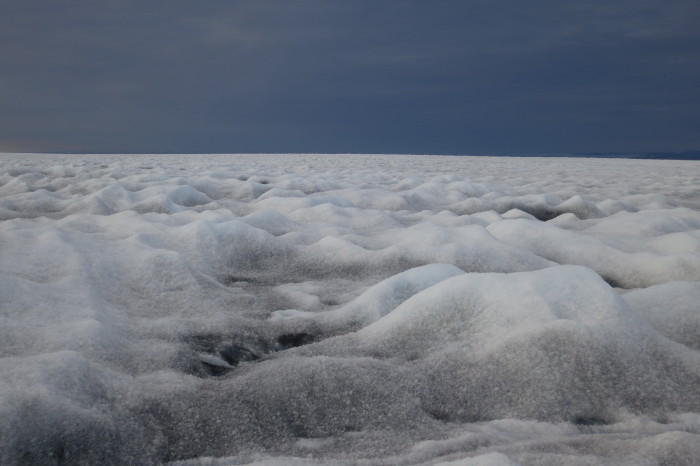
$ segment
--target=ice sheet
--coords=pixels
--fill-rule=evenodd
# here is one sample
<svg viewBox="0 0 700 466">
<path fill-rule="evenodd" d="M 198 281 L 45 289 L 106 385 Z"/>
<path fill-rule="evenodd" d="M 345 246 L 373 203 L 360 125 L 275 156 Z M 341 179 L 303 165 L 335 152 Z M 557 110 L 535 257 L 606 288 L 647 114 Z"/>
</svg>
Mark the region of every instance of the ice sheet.
<svg viewBox="0 0 700 466">
<path fill-rule="evenodd" d="M 359 155 L 74 155 L 0 154 L 0 464 L 439 464 L 462 465 L 561 464 L 695 465 L 700 454 L 700 164 L 690 161 Z"/>
</svg>

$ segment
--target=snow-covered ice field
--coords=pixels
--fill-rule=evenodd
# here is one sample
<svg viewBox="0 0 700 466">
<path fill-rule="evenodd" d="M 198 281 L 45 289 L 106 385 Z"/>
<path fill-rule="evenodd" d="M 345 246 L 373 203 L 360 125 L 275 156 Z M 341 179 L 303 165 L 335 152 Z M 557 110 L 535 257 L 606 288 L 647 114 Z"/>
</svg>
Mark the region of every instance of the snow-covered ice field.
<svg viewBox="0 0 700 466">
<path fill-rule="evenodd" d="M 0 155 L 0 464 L 138 464 L 217 465 L 233 464 L 668 465 L 700 464 L 700 162 L 598 159 L 332 155 Z"/>
</svg>

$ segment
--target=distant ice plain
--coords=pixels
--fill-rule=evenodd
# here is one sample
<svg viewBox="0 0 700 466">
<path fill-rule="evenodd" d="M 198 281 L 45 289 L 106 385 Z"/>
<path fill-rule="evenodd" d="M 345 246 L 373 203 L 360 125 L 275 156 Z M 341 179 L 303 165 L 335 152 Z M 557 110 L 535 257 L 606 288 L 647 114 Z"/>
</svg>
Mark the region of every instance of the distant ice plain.
<svg viewBox="0 0 700 466">
<path fill-rule="evenodd" d="M 76 155 L 0 154 L 0 464 L 368 464 L 536 465 L 551 464 L 694 465 L 700 457 L 700 161 L 378 155 Z"/>
</svg>

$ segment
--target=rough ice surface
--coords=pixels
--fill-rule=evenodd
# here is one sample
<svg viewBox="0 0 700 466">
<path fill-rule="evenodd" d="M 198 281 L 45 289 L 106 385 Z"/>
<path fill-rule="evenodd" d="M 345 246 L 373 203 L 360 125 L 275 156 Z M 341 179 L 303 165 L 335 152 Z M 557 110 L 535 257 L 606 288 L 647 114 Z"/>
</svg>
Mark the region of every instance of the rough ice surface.
<svg viewBox="0 0 700 466">
<path fill-rule="evenodd" d="M 700 457 L 700 165 L 693 161 L 341 155 L 80 155 L 0 154 L 0 464 L 347 465 L 608 465 L 695 465 Z"/>
</svg>

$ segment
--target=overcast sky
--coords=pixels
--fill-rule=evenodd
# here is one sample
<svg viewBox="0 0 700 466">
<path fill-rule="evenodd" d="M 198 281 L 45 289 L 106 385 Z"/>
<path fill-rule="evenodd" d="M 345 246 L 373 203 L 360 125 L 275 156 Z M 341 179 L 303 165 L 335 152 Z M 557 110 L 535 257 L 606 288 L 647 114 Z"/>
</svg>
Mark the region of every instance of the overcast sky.
<svg viewBox="0 0 700 466">
<path fill-rule="evenodd" d="M 700 2 L 696 0 L 269 0 L 0 0 L 0 151 L 101 152 L 325 152 L 472 154 L 680 151 L 700 148 Z"/>
</svg>

